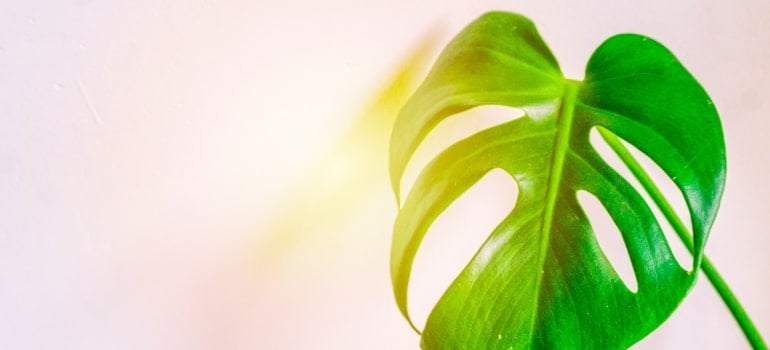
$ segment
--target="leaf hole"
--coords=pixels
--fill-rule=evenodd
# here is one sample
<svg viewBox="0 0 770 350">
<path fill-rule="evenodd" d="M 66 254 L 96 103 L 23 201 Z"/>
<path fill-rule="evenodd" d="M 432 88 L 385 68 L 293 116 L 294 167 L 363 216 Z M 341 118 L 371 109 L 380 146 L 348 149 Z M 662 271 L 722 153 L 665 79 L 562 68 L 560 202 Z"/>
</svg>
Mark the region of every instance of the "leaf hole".
<svg viewBox="0 0 770 350">
<path fill-rule="evenodd" d="M 519 189 L 510 175 L 503 170 L 495 169 L 488 173 L 446 209 L 436 220 L 426 234 L 414 261 L 409 291 L 409 311 L 416 326 L 424 325 L 430 312 L 448 287 L 465 267 L 493 231 L 513 209 Z"/>
<path fill-rule="evenodd" d="M 686 270 L 692 270 L 693 257 L 682 241 L 677 235 L 673 227 L 663 214 L 662 210 L 658 207 L 644 188 L 625 164 L 601 136 L 596 128 L 592 128 L 590 136 L 591 143 L 604 160 L 631 184 L 652 210 L 666 238 L 669 247 L 679 265 Z M 684 198 L 676 185 L 655 162 L 645 154 L 629 143 L 622 139 L 621 141 L 664 195 L 676 214 L 685 225 L 691 235 L 692 229 L 690 214 Z"/>
<path fill-rule="evenodd" d="M 401 198 L 406 198 L 408 191 L 413 185 L 420 173 L 428 163 L 443 151 L 455 143 L 488 128 L 519 118 L 524 115 L 523 111 L 514 108 L 502 106 L 480 106 L 454 115 L 444 120 L 431 131 L 423 141 L 407 165 L 402 179 Z"/>
<path fill-rule="evenodd" d="M 637 292 L 638 288 L 638 283 L 628 251 L 625 244 L 621 233 L 606 209 L 598 199 L 591 193 L 584 191 L 578 191 L 577 196 L 579 202 L 586 214 L 588 218 L 593 231 L 604 254 L 609 261 L 616 273 L 631 292 Z"/>
</svg>

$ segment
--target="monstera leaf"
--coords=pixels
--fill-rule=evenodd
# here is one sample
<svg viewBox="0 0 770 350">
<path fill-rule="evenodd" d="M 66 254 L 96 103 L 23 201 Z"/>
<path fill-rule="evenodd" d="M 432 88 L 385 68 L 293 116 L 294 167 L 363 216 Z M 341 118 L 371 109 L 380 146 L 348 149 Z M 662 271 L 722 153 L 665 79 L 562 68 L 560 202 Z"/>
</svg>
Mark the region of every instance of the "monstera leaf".
<svg viewBox="0 0 770 350">
<path fill-rule="evenodd" d="M 715 217 L 724 184 L 725 154 L 721 125 L 716 111 L 705 91 L 669 51 L 651 38 L 629 34 L 614 36 L 602 44 L 589 60 L 583 82 L 564 78 L 554 57 L 528 19 L 512 13 L 487 13 L 466 28 L 447 47 L 422 85 L 407 103 L 395 123 L 390 146 L 391 183 L 398 197 L 403 169 L 423 139 L 441 121 L 461 111 L 486 104 L 515 107 L 526 113 L 523 117 L 483 130 L 447 148 L 422 170 L 399 211 L 395 225 L 390 269 L 398 306 L 408 320 L 407 291 L 413 260 L 428 227 L 450 204 L 492 169 L 503 169 L 518 183 L 519 193 L 514 210 L 497 226 L 434 307 L 423 330 L 422 346 L 429 349 L 616 348 L 630 346 L 660 325 L 675 310 L 694 283 L 708 232 Z M 589 142 L 589 132 L 596 127 L 621 154 L 624 139 L 654 160 L 680 190 L 691 216 L 693 266 L 683 268 L 677 263 L 653 211 L 629 182 L 606 163 Z M 632 292 L 619 277 L 600 246 L 577 197 L 578 190 L 591 193 L 602 203 L 621 233 L 639 288 Z M 669 215 L 665 200 L 648 177 L 644 187 Z M 644 174 L 630 154 L 620 155 L 635 174 Z"/>
</svg>

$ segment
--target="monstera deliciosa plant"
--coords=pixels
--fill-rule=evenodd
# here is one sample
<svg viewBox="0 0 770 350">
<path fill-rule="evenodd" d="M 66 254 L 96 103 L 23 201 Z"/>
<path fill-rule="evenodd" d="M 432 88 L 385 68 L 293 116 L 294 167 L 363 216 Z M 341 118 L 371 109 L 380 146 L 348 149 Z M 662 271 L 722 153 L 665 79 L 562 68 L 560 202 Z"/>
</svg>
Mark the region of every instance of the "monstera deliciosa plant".
<svg viewBox="0 0 770 350">
<path fill-rule="evenodd" d="M 617 35 L 604 42 L 589 59 L 583 82 L 564 78 L 557 62 L 529 19 L 515 13 L 495 12 L 485 14 L 462 31 L 445 49 L 424 82 L 403 108 L 393 127 L 390 148 L 390 177 L 398 198 L 402 176 L 409 160 L 425 137 L 443 120 L 465 110 L 484 105 L 509 106 L 523 111 L 525 116 L 488 128 L 457 142 L 435 157 L 422 171 L 400 207 L 395 224 L 391 260 L 391 276 L 397 304 L 405 318 L 412 324 L 407 308 L 407 291 L 414 258 L 425 234 L 436 218 L 454 201 L 492 169 L 502 169 L 516 181 L 519 191 L 514 210 L 498 225 L 434 306 L 422 333 L 422 346 L 427 349 L 477 349 L 574 348 L 609 349 L 629 347 L 659 326 L 676 309 L 695 282 L 699 268 L 705 272 L 732 311 L 754 348 L 766 346 L 737 301 L 703 254 L 708 233 L 716 215 L 725 182 L 725 147 L 718 113 L 705 91 L 668 49 L 650 38 L 632 34 Z M 577 198 L 578 192 L 588 192 L 600 201 L 621 233 L 638 284 L 635 292 L 628 288 L 606 256 Z M 663 193 L 626 146 L 626 141 L 651 158 L 680 190 L 689 211 L 691 225 L 684 225 Z M 669 223 L 659 222 L 640 193 L 599 155 L 588 138 L 595 128 L 630 171 Z M 693 255 L 692 266 L 684 268 L 677 262 L 661 228 L 665 224 L 671 225 Z"/>
</svg>

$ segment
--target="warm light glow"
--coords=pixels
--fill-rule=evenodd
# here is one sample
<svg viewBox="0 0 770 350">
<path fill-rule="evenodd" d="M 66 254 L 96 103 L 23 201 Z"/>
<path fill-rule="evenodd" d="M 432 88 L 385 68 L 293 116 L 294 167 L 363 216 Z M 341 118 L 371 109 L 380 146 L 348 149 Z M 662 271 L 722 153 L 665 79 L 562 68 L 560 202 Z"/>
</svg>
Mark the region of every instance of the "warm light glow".
<svg viewBox="0 0 770 350">
<path fill-rule="evenodd" d="M 770 106 L 762 96 L 770 87 L 766 34 L 770 29 L 770 5 L 758 1 L 737 5 L 717 1 L 672 3 L 660 0 L 637 4 L 491 1 L 308 1 L 72 1 L 5 1 L 0 16 L 0 266 L 0 349 L 418 349 L 419 340 L 397 312 L 388 275 L 390 238 L 396 206 L 387 177 L 387 144 L 392 120 L 445 38 L 488 9 L 504 9 L 525 13 L 537 20 L 568 75 L 577 77 L 587 56 L 600 40 L 615 32 L 642 31 L 669 43 L 710 92 L 723 117 L 730 167 L 725 198 L 708 247 L 709 254 L 732 284 L 764 334 L 770 335 L 770 285 L 763 276 L 748 275 L 742 266 L 770 266 L 765 220 L 770 194 L 763 153 L 769 146 Z M 702 281 L 680 312 L 640 348 L 741 348 L 743 340 L 709 286 Z"/>
</svg>

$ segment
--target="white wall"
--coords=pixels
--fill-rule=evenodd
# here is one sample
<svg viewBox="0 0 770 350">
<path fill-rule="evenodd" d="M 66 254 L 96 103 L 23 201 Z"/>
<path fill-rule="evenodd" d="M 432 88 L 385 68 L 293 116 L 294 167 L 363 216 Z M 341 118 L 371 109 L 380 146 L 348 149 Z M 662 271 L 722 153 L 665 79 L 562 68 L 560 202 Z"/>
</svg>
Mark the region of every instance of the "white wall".
<svg viewBox="0 0 770 350">
<path fill-rule="evenodd" d="M 770 88 L 769 3 L 763 1 L 591 2 L 449 1 L 322 0 L 288 1 L 24 1 L 0 0 L 0 273 L 0 349 L 384 349 L 417 348 L 418 339 L 399 316 L 390 292 L 388 272 L 389 233 L 395 210 L 384 175 L 371 183 L 377 188 L 346 217 L 324 222 L 299 216 L 291 238 L 273 238 L 276 219 L 288 214 L 311 178 L 308 173 L 347 127 L 422 35 L 441 22 L 448 36 L 487 9 L 509 9 L 532 17 L 568 75 L 579 78 L 588 56 L 603 39 L 617 32 L 638 32 L 654 37 L 674 51 L 710 93 L 722 115 L 728 150 L 729 171 L 725 197 L 707 251 L 766 336 L 770 338 L 770 278 L 766 212 L 770 207 L 770 184 L 766 181 L 770 123 Z M 703 278 L 690 297 L 666 325 L 638 347 L 719 349 L 747 347 L 731 318 Z M 450 272 L 437 270 L 434 281 L 422 282 L 415 313 L 425 315 Z M 497 191 L 481 189 L 474 198 L 485 202 Z M 421 259 L 425 272 L 445 262 Z M 472 232 L 475 226 L 457 221 L 446 223 Z"/>
</svg>

